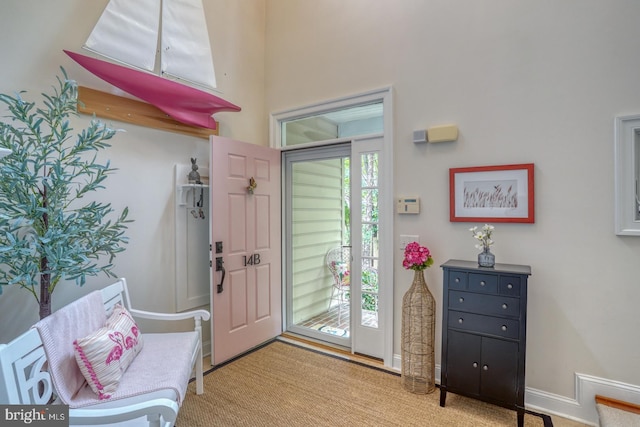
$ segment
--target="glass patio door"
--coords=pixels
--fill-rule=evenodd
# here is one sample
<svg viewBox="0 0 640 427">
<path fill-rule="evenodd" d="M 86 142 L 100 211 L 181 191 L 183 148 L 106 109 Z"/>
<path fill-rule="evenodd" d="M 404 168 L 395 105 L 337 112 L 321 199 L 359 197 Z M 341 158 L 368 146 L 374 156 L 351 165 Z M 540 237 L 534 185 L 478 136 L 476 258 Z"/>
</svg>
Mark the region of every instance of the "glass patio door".
<svg viewBox="0 0 640 427">
<path fill-rule="evenodd" d="M 379 153 L 380 138 L 359 140 L 327 147 L 299 150 L 285 153 L 285 208 L 287 307 L 287 330 L 306 336 L 346 347 L 357 353 L 383 358 L 384 346 L 383 330 L 379 316 L 381 309 L 379 279 L 380 264 Z"/>
<path fill-rule="evenodd" d="M 287 330 L 296 333 L 347 347 L 351 346 L 351 257 L 350 214 L 350 143 L 326 147 L 285 152 L 285 222 L 284 227 L 286 235 Z"/>
<path fill-rule="evenodd" d="M 393 116 L 392 87 L 387 87 L 372 91 L 321 102 L 271 114 L 270 145 L 283 150 L 283 218 L 284 242 L 283 273 L 286 311 L 283 328 L 288 331 L 300 333 L 344 345 L 352 351 L 380 358 L 386 366 L 393 366 L 393 314 L 394 216 L 393 191 Z M 326 189 L 316 192 L 305 183 L 293 184 L 290 179 L 294 171 L 293 163 L 306 161 L 319 162 L 327 152 L 319 151 L 317 159 L 305 158 L 309 150 L 335 148 L 339 146 L 346 150 L 341 154 L 323 158 L 328 160 L 342 157 L 343 178 L 351 184 L 342 189 L 347 203 L 335 203 L 324 212 L 340 213 L 344 232 L 333 242 L 323 242 L 316 233 L 308 230 L 312 223 L 298 223 L 292 219 L 308 214 L 308 221 L 317 221 L 317 227 L 326 227 L 327 223 L 318 218 L 319 212 L 304 212 L 311 204 L 313 198 L 301 193 L 306 191 L 319 198 L 313 202 L 319 206 Z M 341 254 L 351 262 L 336 261 L 342 269 L 338 277 L 343 292 L 336 294 L 343 302 L 335 302 L 331 292 L 333 276 L 326 268 L 327 251 L 324 258 L 325 272 L 321 271 L 322 252 L 336 246 L 346 246 L 350 255 Z M 300 326 L 308 315 L 321 316 L 335 306 L 349 304 L 349 330 L 339 326 L 344 324 L 342 314 L 337 329 Z M 298 165 L 295 173 L 304 176 L 314 174 L 303 171 L 305 167 L 312 167 L 311 163 L 304 166 Z M 311 180 L 325 180 L 321 172 Z M 292 196 L 291 190 L 295 187 L 298 193 Z M 328 220 L 336 218 L 325 216 Z"/>
</svg>

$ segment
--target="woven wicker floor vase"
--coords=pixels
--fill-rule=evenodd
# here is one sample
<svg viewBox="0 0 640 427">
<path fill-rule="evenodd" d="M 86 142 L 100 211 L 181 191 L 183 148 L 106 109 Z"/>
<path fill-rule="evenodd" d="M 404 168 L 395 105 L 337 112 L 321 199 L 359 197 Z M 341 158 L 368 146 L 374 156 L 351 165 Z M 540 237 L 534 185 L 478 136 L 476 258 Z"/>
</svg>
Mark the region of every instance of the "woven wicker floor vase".
<svg viewBox="0 0 640 427">
<path fill-rule="evenodd" d="M 425 280 L 423 271 L 415 271 L 412 285 L 403 297 L 401 349 L 402 355 L 401 382 L 404 388 L 412 393 L 421 394 L 432 393 L 435 389 L 435 357 L 434 353 L 435 337 L 435 300 L 428 288 Z"/>
</svg>

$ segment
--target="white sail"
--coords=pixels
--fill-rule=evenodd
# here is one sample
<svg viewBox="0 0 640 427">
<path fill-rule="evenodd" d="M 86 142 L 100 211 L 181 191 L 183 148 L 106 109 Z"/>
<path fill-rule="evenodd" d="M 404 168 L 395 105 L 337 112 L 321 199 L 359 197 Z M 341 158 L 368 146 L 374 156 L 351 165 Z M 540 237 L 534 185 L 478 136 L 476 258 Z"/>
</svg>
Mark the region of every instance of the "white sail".
<svg viewBox="0 0 640 427">
<path fill-rule="evenodd" d="M 156 65 L 157 51 L 160 43 L 160 71 L 164 76 L 201 86 L 207 89 L 214 89 L 216 85 L 214 68 L 202 0 L 110 0 L 108 4 L 83 47 L 109 59 L 115 60 L 133 67 L 157 73 Z M 161 35 L 159 44 L 159 31 Z"/>
<path fill-rule="evenodd" d="M 128 65 L 150 71 L 154 70 L 158 40 L 160 12 L 160 0 L 110 0 L 84 46 L 85 48 L 108 58 L 116 60 Z"/>
<path fill-rule="evenodd" d="M 215 75 L 209 38 L 203 7 L 201 0 L 163 0 L 162 12 L 161 45 L 161 70 L 163 74 L 184 80 L 212 89 L 216 87 Z"/>
</svg>

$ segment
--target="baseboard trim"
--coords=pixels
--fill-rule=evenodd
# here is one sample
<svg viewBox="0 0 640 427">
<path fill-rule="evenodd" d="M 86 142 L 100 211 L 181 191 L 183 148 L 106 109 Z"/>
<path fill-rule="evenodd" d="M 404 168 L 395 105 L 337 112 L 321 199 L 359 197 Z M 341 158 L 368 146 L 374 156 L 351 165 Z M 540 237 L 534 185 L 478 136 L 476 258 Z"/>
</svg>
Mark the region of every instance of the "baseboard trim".
<svg viewBox="0 0 640 427">
<path fill-rule="evenodd" d="M 210 356 L 211 356 L 211 341 L 209 338 L 208 340 L 204 340 L 202 343 L 203 353 L 203 357 Z"/>
<path fill-rule="evenodd" d="M 393 364 L 392 369 L 400 373 L 401 373 L 401 356 L 396 354 L 393 358 Z M 435 380 L 436 384 L 440 385 L 441 372 L 441 368 L 439 364 L 435 364 Z"/>
<path fill-rule="evenodd" d="M 595 424 L 585 418 L 581 415 L 582 407 L 576 400 L 559 395 L 527 387 L 525 390 L 525 407 L 531 410 L 570 419 L 585 424 L 597 426 L 597 418 Z"/>
<path fill-rule="evenodd" d="M 525 402 L 527 407 L 578 421 L 596 427 L 599 423 L 598 416 L 595 404 L 595 394 L 629 402 L 640 402 L 640 386 L 579 373 L 575 373 L 575 400 L 539 390 L 527 388 L 525 392 Z"/>
<path fill-rule="evenodd" d="M 530 387 L 525 388 L 525 404 L 526 408 L 533 411 L 562 417 L 593 426 L 599 426 L 599 421 L 595 403 L 595 394 L 600 395 L 628 402 L 640 402 L 640 386 L 579 373 L 575 373 L 575 398 L 570 398 Z M 393 369 L 401 372 L 401 355 L 393 355 Z M 435 367 L 436 383 L 440 385 L 441 371 L 439 363 Z"/>
</svg>

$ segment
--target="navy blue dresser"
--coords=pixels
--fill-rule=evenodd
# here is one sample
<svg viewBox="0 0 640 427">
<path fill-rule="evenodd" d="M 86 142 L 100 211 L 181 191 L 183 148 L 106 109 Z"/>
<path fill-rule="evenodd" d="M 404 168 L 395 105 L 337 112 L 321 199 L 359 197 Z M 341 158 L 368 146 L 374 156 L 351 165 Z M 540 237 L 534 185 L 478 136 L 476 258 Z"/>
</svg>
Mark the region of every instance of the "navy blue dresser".
<svg viewBox="0 0 640 427">
<path fill-rule="evenodd" d="M 494 268 L 479 267 L 476 261 L 450 260 L 441 266 L 443 270 L 442 341 L 440 405 L 444 407 L 447 391 L 516 410 L 519 427 L 524 425 L 524 412 L 527 293 L 527 282 L 532 270 L 527 265 L 496 264 Z"/>
</svg>

